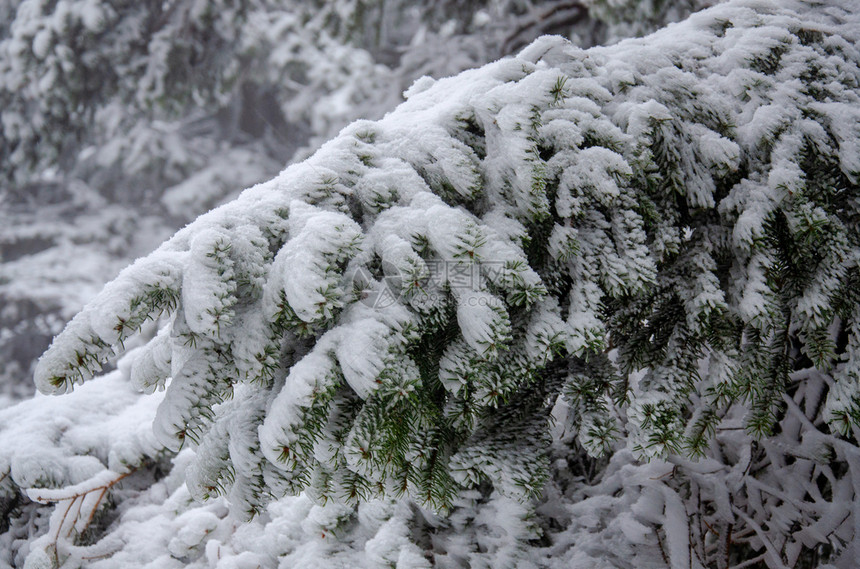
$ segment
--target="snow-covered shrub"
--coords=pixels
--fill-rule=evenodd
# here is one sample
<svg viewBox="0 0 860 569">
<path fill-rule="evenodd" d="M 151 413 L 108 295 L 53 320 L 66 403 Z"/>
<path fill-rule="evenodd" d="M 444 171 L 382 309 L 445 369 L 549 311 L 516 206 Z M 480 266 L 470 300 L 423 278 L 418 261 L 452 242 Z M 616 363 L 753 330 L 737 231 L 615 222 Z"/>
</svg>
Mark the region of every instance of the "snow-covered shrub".
<svg viewBox="0 0 860 569">
<path fill-rule="evenodd" d="M 122 374 L 140 391 L 165 391 L 151 422 L 160 453 L 178 452 L 171 485 L 144 499 L 178 534 L 159 533 L 159 547 L 143 553 L 203 566 L 386 566 L 409 567 L 729 566 L 758 562 L 774 567 L 848 562 L 857 539 L 859 358 L 860 164 L 860 18 L 847 2 L 827 6 L 742 0 L 713 8 L 646 38 L 583 51 L 557 36 L 539 39 L 514 57 L 447 79 L 417 81 L 407 101 L 380 121 L 356 121 L 309 158 L 188 225 L 150 255 L 131 265 L 73 320 L 39 362 L 35 381 L 44 393 L 65 393 L 94 376 L 150 319 L 161 322 L 161 331 L 124 361 Z M 113 530 L 92 546 L 70 545 L 77 523 L 57 513 L 32 548 L 28 563 L 112 564 L 135 538 L 128 528 L 148 506 L 127 501 Z M 20 493 L 64 503 L 113 486 L 111 475 L 87 471 L 84 482 L 56 467 L 53 479 L 32 479 L 42 464 L 8 451 L 8 500 L 26 504 Z M 298 536 L 266 542 L 268 531 Z M 76 461 L 76 447 L 55 464 Z"/>
</svg>

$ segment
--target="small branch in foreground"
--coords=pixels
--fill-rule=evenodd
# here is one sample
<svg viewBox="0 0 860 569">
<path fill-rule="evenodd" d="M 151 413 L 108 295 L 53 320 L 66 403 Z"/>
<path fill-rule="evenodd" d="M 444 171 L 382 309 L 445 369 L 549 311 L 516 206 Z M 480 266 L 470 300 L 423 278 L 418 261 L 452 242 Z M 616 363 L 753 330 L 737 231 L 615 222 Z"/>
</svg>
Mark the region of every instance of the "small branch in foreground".
<svg viewBox="0 0 860 569">
<path fill-rule="evenodd" d="M 48 533 L 51 537 L 47 545 L 55 548 L 59 540 L 71 538 L 73 533 L 82 534 L 92 522 L 98 509 L 109 489 L 134 472 L 134 470 L 121 474 L 109 470 L 105 470 L 88 480 L 76 485 L 61 489 L 33 488 L 25 490 L 27 495 L 31 500 L 44 504 L 56 503 L 57 507 L 51 517 Z"/>
</svg>

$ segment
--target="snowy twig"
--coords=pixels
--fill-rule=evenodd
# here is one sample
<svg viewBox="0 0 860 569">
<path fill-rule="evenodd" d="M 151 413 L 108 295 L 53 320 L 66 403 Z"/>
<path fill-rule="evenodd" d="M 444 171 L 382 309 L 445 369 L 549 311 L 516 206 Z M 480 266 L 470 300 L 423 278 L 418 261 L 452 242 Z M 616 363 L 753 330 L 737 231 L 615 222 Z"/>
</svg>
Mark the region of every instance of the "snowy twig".
<svg viewBox="0 0 860 569">
<path fill-rule="evenodd" d="M 728 569 L 742 569 L 756 564 L 762 561 L 766 556 L 766 554 L 760 554 L 760 555 L 744 561 L 738 564 L 732 566 Z"/>
<path fill-rule="evenodd" d="M 79 535 L 88 528 L 109 488 L 113 486 L 131 474 L 134 470 L 120 474 L 109 470 L 105 470 L 88 480 L 76 485 L 61 489 L 33 488 L 25 490 L 31 500 L 45 504 L 56 502 L 57 507 L 50 521 L 50 528 L 48 534 L 52 536 L 48 544 L 54 547 L 61 538 L 70 538 L 75 529 Z"/>
<path fill-rule="evenodd" d="M 671 563 L 663 545 L 661 538 L 656 527 L 652 527 L 653 532 L 654 532 L 661 555 L 667 566 L 671 568 Z"/>
<path fill-rule="evenodd" d="M 769 485 L 764 483 L 760 480 L 752 477 L 747 477 L 745 480 L 745 484 L 754 486 L 758 489 L 796 507 L 800 510 L 820 514 L 817 508 L 814 507 L 814 504 L 793 498 L 782 491 Z"/>
<path fill-rule="evenodd" d="M 741 509 L 735 506 L 732 507 L 735 514 L 742 518 L 755 532 L 767 551 L 771 556 L 780 569 L 789 569 L 784 563 L 782 558 L 779 552 L 769 538 L 763 528 L 750 517 Z"/>
</svg>

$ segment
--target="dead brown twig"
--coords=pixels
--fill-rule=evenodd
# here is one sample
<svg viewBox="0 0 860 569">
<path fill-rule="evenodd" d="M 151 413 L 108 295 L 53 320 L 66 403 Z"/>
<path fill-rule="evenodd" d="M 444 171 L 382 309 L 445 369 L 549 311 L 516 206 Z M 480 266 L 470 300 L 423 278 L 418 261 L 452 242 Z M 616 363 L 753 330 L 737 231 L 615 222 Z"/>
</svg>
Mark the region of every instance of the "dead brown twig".
<svg viewBox="0 0 860 569">
<path fill-rule="evenodd" d="M 56 508 L 50 519 L 49 532 L 52 537 L 49 542 L 49 546 L 55 546 L 60 539 L 69 539 L 75 531 L 79 535 L 85 531 L 92 522 L 98 509 L 109 489 L 134 472 L 134 470 L 124 473 L 116 473 L 109 470 L 105 470 L 85 482 L 65 488 L 59 489 L 36 488 L 28 489 L 26 493 L 31 500 L 44 504 L 57 503 Z"/>
</svg>

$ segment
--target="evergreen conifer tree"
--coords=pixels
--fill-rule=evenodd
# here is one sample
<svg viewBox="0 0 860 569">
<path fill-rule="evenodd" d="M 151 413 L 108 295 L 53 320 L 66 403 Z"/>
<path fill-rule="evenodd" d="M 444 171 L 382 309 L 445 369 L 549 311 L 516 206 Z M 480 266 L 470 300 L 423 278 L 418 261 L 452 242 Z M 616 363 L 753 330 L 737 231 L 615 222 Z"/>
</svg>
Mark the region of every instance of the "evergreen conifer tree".
<svg viewBox="0 0 860 569">
<path fill-rule="evenodd" d="M 303 159 L 355 118 L 378 118 L 402 101 L 402 91 L 421 75 L 447 76 L 514 53 L 543 33 L 561 33 L 587 45 L 601 42 L 605 29 L 582 4 L 554 0 L 506 0 L 410 2 L 386 0 L 200 2 L 195 0 L 156 2 L 90 0 L 28 1 L 0 3 L 0 178 L 0 224 L 6 229 L 0 239 L 0 316 L 0 396 L 19 398 L 33 392 L 30 379 L 36 359 L 71 316 L 127 263 L 153 248 L 182 225 L 238 193 L 239 189 L 273 177 L 286 163 Z M 89 266 L 67 260 L 100 257 Z"/>
<path fill-rule="evenodd" d="M 550 567 L 555 561 L 619 567 L 623 543 L 632 559 L 661 556 L 671 567 L 728 566 L 756 557 L 771 568 L 850 559 L 858 536 L 858 498 L 860 403 L 860 186 L 860 17 L 849 4 L 735 2 L 713 8 L 647 38 L 584 51 L 558 37 L 543 37 L 513 57 L 439 82 L 425 77 L 409 88 L 407 101 L 380 121 L 356 121 L 311 157 L 201 217 L 125 270 L 70 323 L 37 365 L 36 384 L 43 393 L 67 393 L 97 374 L 152 319 L 161 330 L 124 360 L 123 373 L 139 391 L 165 391 L 152 418 L 154 448 L 139 444 L 126 456 L 111 455 L 107 474 L 88 474 L 69 491 L 68 475 L 5 456 L 10 479 L 34 499 L 68 504 L 29 559 L 32 567 L 73 558 L 75 549 L 58 550 L 59 535 L 74 535 L 77 521 L 127 471 L 165 453 L 184 451 L 186 489 L 197 501 L 224 495 L 232 513 L 250 522 L 271 503 L 302 492 L 319 562 L 352 554 L 324 540 L 331 531 L 341 543 L 364 543 L 363 562 L 371 566 L 426 567 L 432 564 L 403 528 L 448 527 L 448 547 L 424 546 L 438 566 Z M 168 544 L 173 557 L 191 559 L 205 536 L 221 527 L 212 513 Z M 569 526 L 538 560 L 526 547 L 556 529 L 535 525 L 535 503 L 543 503 L 543 519 L 564 520 Z M 591 512 L 553 511 L 541 495 L 583 496 Z M 493 542 L 492 524 L 502 524 L 513 543 Z M 590 532 L 605 542 L 598 554 L 581 544 Z M 300 547 L 291 553 L 297 566 L 313 557 Z M 660 480 L 680 468 L 674 488 Z M 723 439 L 726 429 L 745 439 Z"/>
</svg>

